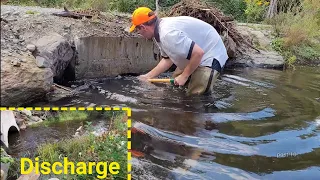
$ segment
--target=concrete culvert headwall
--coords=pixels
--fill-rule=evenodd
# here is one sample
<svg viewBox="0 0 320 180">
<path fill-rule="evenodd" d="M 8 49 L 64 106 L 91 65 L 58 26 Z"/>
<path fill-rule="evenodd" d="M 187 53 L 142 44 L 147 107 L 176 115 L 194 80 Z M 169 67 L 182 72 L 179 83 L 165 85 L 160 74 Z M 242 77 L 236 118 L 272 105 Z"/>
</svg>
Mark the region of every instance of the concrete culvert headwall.
<svg viewBox="0 0 320 180">
<path fill-rule="evenodd" d="M 1 140 L 4 145 L 8 148 L 9 147 L 9 143 L 8 138 L 9 132 L 15 132 L 20 131 L 20 130 L 17 124 L 14 116 L 13 111 L 7 110 L 3 111 L 1 111 Z"/>
<path fill-rule="evenodd" d="M 127 73 L 139 74 L 150 70 L 158 64 L 160 57 L 158 48 L 152 41 L 136 37 L 85 37 L 81 38 L 75 39 L 75 48 L 77 52 L 77 58 L 71 64 L 72 67 L 68 70 L 73 70 L 75 79 L 77 80 L 81 79 L 110 77 L 122 74 L 129 74 Z"/>
</svg>

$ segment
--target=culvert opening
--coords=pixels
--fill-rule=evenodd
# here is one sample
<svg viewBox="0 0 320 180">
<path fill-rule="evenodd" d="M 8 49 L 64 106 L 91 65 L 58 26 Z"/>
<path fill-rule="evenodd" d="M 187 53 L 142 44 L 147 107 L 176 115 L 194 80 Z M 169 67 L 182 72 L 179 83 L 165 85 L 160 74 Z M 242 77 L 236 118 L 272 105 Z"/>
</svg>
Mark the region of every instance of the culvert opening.
<svg viewBox="0 0 320 180">
<path fill-rule="evenodd" d="M 69 87 L 72 85 L 69 83 L 76 80 L 75 73 L 75 60 L 76 62 L 75 58 L 73 58 L 68 65 L 64 71 L 62 76 L 61 78 L 57 77 L 53 77 L 54 83 L 65 86 Z"/>
<path fill-rule="evenodd" d="M 147 72 L 154 68 L 157 65 L 161 58 L 160 51 L 153 41 L 138 37 L 130 37 L 126 38 L 116 37 L 85 37 L 75 41 L 72 47 L 74 51 L 74 56 L 65 69 L 62 76 L 54 78 L 54 83 L 64 86 L 70 87 L 76 81 L 84 81 L 88 79 L 95 79 L 115 77 L 119 75 L 122 76 L 138 76 Z M 173 64 L 168 71 L 171 72 L 176 69 L 176 65 Z"/>
<path fill-rule="evenodd" d="M 80 38 L 74 41 L 74 50 L 75 54 L 73 58 L 65 69 L 61 78 L 58 77 L 54 78 L 54 83 L 65 86 L 70 86 L 70 82 L 82 80 L 115 77 L 119 75 L 124 76 L 137 76 L 149 71 L 157 65 L 160 59 L 158 47 L 154 45 L 154 42 L 140 37 L 107 37 L 92 36 Z"/>
</svg>

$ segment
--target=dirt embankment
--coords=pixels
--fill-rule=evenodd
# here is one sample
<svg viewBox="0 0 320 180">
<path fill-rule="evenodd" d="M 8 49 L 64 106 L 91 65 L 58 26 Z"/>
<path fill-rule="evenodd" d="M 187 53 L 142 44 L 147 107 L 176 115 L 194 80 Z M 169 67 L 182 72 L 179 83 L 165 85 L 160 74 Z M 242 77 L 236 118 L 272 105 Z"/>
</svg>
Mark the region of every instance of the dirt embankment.
<svg viewBox="0 0 320 180">
<path fill-rule="evenodd" d="M 1 101 L 1 106 L 18 106 L 24 103 L 28 103 L 34 99 L 43 98 L 52 88 L 54 78 L 59 77 L 70 61 L 75 55 L 73 42 L 76 37 L 99 36 L 116 36 L 120 37 L 137 36 L 134 34 L 129 34 L 126 30 L 130 24 L 130 20 L 129 15 L 123 14 L 103 14 L 91 19 L 76 19 L 68 17 L 62 17 L 53 15 L 53 13 L 58 13 L 63 12 L 63 9 L 44 8 L 36 7 L 28 7 L 1 5 Z"/>
</svg>

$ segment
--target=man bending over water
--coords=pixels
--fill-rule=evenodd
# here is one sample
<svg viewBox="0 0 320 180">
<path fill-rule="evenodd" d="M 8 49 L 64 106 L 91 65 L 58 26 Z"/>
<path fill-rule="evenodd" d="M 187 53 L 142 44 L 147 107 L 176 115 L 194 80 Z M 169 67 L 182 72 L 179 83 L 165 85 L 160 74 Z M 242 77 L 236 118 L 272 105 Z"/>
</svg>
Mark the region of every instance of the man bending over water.
<svg viewBox="0 0 320 180">
<path fill-rule="evenodd" d="M 136 31 L 145 38 L 150 40 L 153 39 L 160 48 L 162 58 L 156 67 L 146 74 L 139 76 L 139 79 L 144 80 L 156 77 L 170 68 L 174 63 L 177 67 L 173 74 L 174 81 L 175 85 L 184 86 L 188 86 L 187 94 L 198 94 L 211 93 L 213 86 L 221 72 L 228 58 L 227 51 L 221 38 L 215 29 L 210 24 L 195 18 L 186 16 L 158 18 L 152 10 L 146 7 L 139 7 L 132 13 L 132 25 L 130 29 L 130 32 Z"/>
</svg>

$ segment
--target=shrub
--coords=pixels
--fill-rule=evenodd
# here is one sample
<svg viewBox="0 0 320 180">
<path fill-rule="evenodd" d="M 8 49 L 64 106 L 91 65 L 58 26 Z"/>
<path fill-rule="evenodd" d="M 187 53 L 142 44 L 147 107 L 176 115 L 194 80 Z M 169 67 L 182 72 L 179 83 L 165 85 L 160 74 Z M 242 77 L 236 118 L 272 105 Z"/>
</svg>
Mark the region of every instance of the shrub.
<svg viewBox="0 0 320 180">
<path fill-rule="evenodd" d="M 212 3 L 225 14 L 228 15 L 232 15 L 236 20 L 241 21 L 245 21 L 246 17 L 245 15 L 246 3 L 242 0 L 208 0 L 205 2 L 210 3 Z"/>
<path fill-rule="evenodd" d="M 293 62 L 294 57 L 290 59 L 290 57 L 294 56 L 298 59 L 317 60 L 320 58 L 320 49 L 318 44 L 320 43 L 320 1 L 312 0 L 302 0 L 298 7 L 289 9 L 290 11 L 285 12 L 281 12 L 273 18 L 266 21 L 268 23 L 274 26 L 274 32 L 277 39 L 273 44 L 274 49 L 283 54 L 288 62 Z M 279 43 L 281 44 L 281 48 L 278 47 Z M 278 40 L 281 39 L 281 41 Z"/>
<path fill-rule="evenodd" d="M 264 16 L 266 12 L 269 5 L 269 2 L 265 0 L 245 0 L 246 4 L 245 15 L 246 13 L 247 21 L 250 22 L 261 22 L 264 18 Z"/>
<path fill-rule="evenodd" d="M 155 1 L 153 0 L 134 0 L 130 1 L 126 0 L 110 0 L 109 4 L 109 8 L 112 10 L 116 10 L 122 12 L 132 13 L 137 7 L 141 6 L 145 6 L 150 8 L 154 10 L 155 8 Z"/>
</svg>

